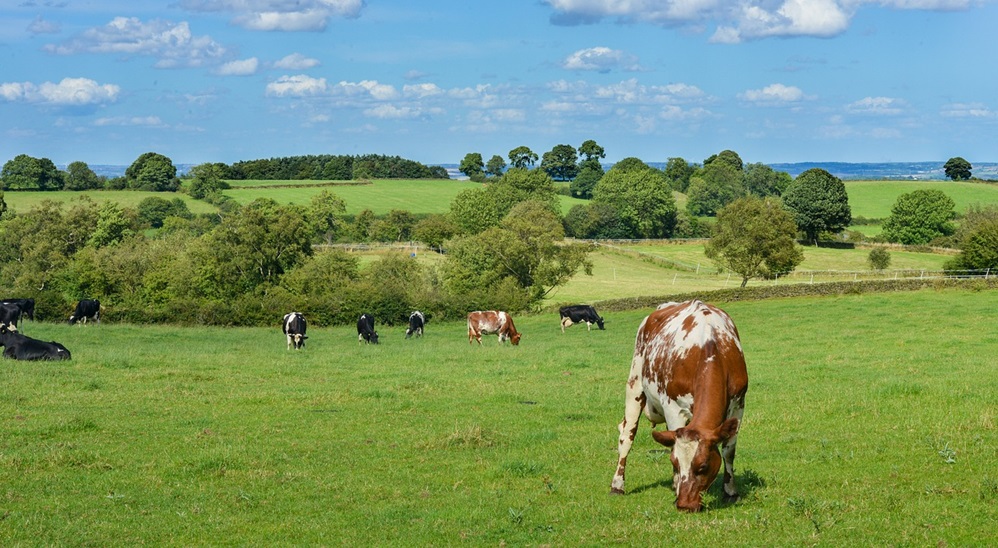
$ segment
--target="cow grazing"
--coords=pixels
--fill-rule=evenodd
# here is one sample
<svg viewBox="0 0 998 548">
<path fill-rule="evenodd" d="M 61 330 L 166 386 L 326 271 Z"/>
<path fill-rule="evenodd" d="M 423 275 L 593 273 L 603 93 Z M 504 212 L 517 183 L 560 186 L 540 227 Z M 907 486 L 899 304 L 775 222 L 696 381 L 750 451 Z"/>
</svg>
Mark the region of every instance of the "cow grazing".
<svg viewBox="0 0 998 548">
<path fill-rule="evenodd" d="M 424 326 L 426 322 L 425 317 L 420 311 L 415 311 L 410 314 L 408 326 L 405 333 L 405 338 L 408 339 L 414 335 L 420 338 L 423 334 Z"/>
<path fill-rule="evenodd" d="M 591 325 L 595 323 L 600 330 L 605 330 L 604 323 L 604 318 L 598 315 L 595 309 L 589 305 L 573 305 L 559 308 L 562 331 L 564 334 L 565 328 L 577 323 L 586 323 L 587 327 L 587 331 L 591 331 Z"/>
<path fill-rule="evenodd" d="M 619 426 L 619 460 L 611 486 L 611 493 L 623 493 L 627 455 L 635 438 L 641 411 L 654 425 L 665 422 L 668 429 L 651 432 L 655 440 L 670 448 L 677 508 L 684 511 L 699 511 L 702 507 L 702 493 L 710 487 L 717 475 L 723 459 L 724 469 L 723 491 L 725 500 L 730 502 L 737 499 L 733 465 L 738 430 L 743 413 L 748 383 L 746 367 L 737 330 L 729 315 L 715 307 L 696 300 L 680 303 L 667 303 L 645 318 L 638 329 L 629 377 L 626 385 L 625 414 Z"/>
<path fill-rule="evenodd" d="M 373 315 L 364 312 L 359 318 L 357 323 L 358 337 L 358 342 L 365 342 L 369 344 L 378 344 L 378 334 L 375 330 L 375 320 Z"/>
<path fill-rule="evenodd" d="M 2 302 L 0 305 L 0 324 L 16 327 L 20 325 L 20 321 L 22 314 L 22 310 L 20 306 L 11 302 Z"/>
<path fill-rule="evenodd" d="M 5 346 L 3 356 L 10 359 L 36 361 L 41 360 L 71 360 L 71 355 L 68 349 L 61 344 L 53 341 L 47 342 L 32 338 L 18 333 L 16 329 L 5 324 L 0 324 L 0 345 Z"/>
<path fill-rule="evenodd" d="M 497 334 L 499 344 L 509 339 L 513 345 L 518 345 L 522 335 L 516 330 L 511 316 L 504 311 L 476 311 L 468 314 L 467 322 L 468 326 L 469 345 L 476 339 L 481 346 L 481 335 L 486 334 Z"/>
<path fill-rule="evenodd" d="M 283 317 L 282 331 L 287 337 L 287 347 L 289 351 L 293 347 L 296 349 L 302 349 L 305 345 L 307 325 L 305 318 L 300 312 L 290 312 Z"/>
<path fill-rule="evenodd" d="M 21 316 L 34 321 L 35 301 L 33 298 L 13 298 L 11 299 L 2 299 L 2 304 L 15 304 L 20 308 Z"/>
<path fill-rule="evenodd" d="M 99 326 L 100 320 L 101 306 L 99 300 L 89 299 L 84 299 L 79 301 L 74 312 L 69 318 L 68 323 L 73 324 L 80 322 L 86 324 L 89 319 L 95 320 Z"/>
</svg>

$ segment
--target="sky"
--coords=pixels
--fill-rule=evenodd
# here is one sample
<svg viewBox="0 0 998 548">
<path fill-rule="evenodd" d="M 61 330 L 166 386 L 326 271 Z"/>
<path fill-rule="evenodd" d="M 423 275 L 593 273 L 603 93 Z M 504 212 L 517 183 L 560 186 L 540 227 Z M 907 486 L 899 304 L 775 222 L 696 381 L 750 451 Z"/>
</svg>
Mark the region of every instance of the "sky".
<svg viewBox="0 0 998 548">
<path fill-rule="evenodd" d="M 471 151 L 487 159 L 525 145 L 540 156 L 560 144 L 578 146 L 591 138 L 605 149 L 607 163 L 633 156 L 652 163 L 679 156 L 695 163 L 728 148 L 748 162 L 898 162 L 942 160 L 959 155 L 971 161 L 998 161 L 998 72 L 994 58 L 998 0 L 169 0 L 0 0 L 0 163 L 23 153 L 60 163 L 129 164 L 144 152 L 158 152 L 179 163 L 225 162 L 311 154 L 392 154 L 429 164 L 457 164 Z"/>
</svg>

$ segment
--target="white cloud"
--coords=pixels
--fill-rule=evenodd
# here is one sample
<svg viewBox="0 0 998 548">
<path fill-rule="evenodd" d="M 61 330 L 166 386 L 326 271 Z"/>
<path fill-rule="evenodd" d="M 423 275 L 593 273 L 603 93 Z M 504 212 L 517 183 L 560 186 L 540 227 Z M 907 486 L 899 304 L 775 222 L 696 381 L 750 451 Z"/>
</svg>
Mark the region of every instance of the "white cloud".
<svg viewBox="0 0 998 548">
<path fill-rule="evenodd" d="M 202 12 L 233 12 L 233 23 L 251 30 L 274 31 L 324 31 L 331 17 L 357 17 L 365 4 L 364 0 L 183 0 L 178 4 L 183 9 Z"/>
<path fill-rule="evenodd" d="M 321 63 L 316 59 L 307 57 L 299 53 L 293 53 L 273 63 L 273 68 L 285 70 L 304 70 L 318 66 Z"/>
<path fill-rule="evenodd" d="M 313 78 L 306 75 L 300 75 L 286 76 L 279 77 L 277 81 L 267 84 L 264 95 L 274 97 L 299 97 L 320 95 L 326 93 L 328 89 L 327 83 L 324 78 Z"/>
<path fill-rule="evenodd" d="M 945 117 L 960 118 L 968 118 L 991 119 L 998 118 L 998 112 L 992 110 L 980 103 L 954 103 L 946 105 L 942 108 L 941 115 Z"/>
<path fill-rule="evenodd" d="M 217 74 L 224 76 L 246 76 L 255 74 L 259 66 L 259 60 L 255 56 L 244 60 L 238 60 L 229 62 L 222 65 L 216 70 Z"/>
<path fill-rule="evenodd" d="M 424 108 L 413 106 L 398 106 L 387 104 L 383 104 L 364 110 L 366 116 L 384 119 L 411 119 L 431 115 L 441 114 L 445 111 L 439 108 Z"/>
<path fill-rule="evenodd" d="M 43 19 L 41 15 L 39 15 L 28 25 L 27 30 L 33 34 L 55 34 L 61 32 L 61 24 Z"/>
<path fill-rule="evenodd" d="M 605 47 L 594 47 L 576 51 L 567 57 L 562 63 L 562 67 L 568 70 L 593 71 L 605 73 L 615 70 L 635 71 L 640 69 L 636 57 L 620 50 L 616 50 Z"/>
<path fill-rule="evenodd" d="M 381 84 L 376 81 L 366 80 L 357 83 L 341 81 L 336 85 L 335 92 L 341 93 L 350 96 L 368 94 L 375 99 L 380 100 L 389 100 L 397 98 L 399 94 L 397 90 L 391 85 Z"/>
<path fill-rule="evenodd" d="M 62 106 L 71 106 L 94 105 L 115 102 L 120 92 L 120 87 L 113 84 L 100 84 L 93 80 L 85 78 L 65 78 L 58 83 L 47 82 L 36 84 L 30 82 L 16 83 L 0 83 L 0 97 L 8 101 L 21 101 L 38 104 Z"/>
<path fill-rule="evenodd" d="M 435 84 L 431 83 L 423 83 L 425 84 L 407 85 L 403 86 L 403 94 L 407 97 L 413 97 L 424 98 L 443 94 L 445 92 Z"/>
<path fill-rule="evenodd" d="M 157 116 L 148 116 L 142 117 L 137 116 L 133 117 L 102 117 L 94 121 L 94 125 L 99 126 L 136 126 L 159 127 L 164 126 L 162 120 Z"/>
<path fill-rule="evenodd" d="M 48 44 L 43 49 L 49 52 L 64 55 L 83 53 L 109 53 L 125 55 L 143 55 L 157 58 L 156 67 L 163 68 L 186 66 L 193 67 L 216 63 L 225 55 L 226 49 L 207 36 L 194 36 L 186 22 L 175 24 L 169 21 L 155 20 L 145 23 L 136 18 L 116 17 L 105 26 L 88 29 L 60 45 Z"/>
<path fill-rule="evenodd" d="M 846 106 L 847 112 L 858 113 L 888 115 L 894 115 L 902 113 L 904 104 L 903 100 L 886 97 L 866 97 Z"/>
<path fill-rule="evenodd" d="M 764 104 L 777 104 L 798 102 L 806 98 L 802 90 L 794 86 L 788 86 L 779 83 L 775 83 L 761 89 L 751 90 L 738 94 L 739 98 L 749 102 Z"/>
</svg>

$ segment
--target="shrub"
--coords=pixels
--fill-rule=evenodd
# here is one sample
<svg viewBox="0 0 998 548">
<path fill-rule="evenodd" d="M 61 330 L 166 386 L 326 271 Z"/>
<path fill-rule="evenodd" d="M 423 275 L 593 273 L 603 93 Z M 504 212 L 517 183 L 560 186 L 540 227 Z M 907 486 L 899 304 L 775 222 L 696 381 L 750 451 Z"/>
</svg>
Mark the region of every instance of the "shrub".
<svg viewBox="0 0 998 548">
<path fill-rule="evenodd" d="M 890 265 L 891 259 L 890 253 L 883 247 L 876 247 L 870 251 L 867 261 L 871 268 L 875 270 L 884 270 Z"/>
</svg>

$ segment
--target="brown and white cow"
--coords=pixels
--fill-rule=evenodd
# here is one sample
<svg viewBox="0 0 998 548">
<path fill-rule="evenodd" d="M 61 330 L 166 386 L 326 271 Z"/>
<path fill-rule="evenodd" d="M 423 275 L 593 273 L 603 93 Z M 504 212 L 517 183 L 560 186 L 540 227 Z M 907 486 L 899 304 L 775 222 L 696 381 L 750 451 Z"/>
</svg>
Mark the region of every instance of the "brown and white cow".
<svg viewBox="0 0 998 548">
<path fill-rule="evenodd" d="M 468 327 L 469 345 L 476 339 L 481 346 L 481 335 L 486 334 L 497 334 L 499 343 L 510 340 L 513 345 L 518 345 L 521 335 L 516 329 L 511 316 L 506 311 L 475 311 L 468 314 Z"/>
<path fill-rule="evenodd" d="M 655 440 L 671 449 L 677 509 L 698 512 L 702 507 L 702 496 L 717 476 L 723 457 L 724 469 L 723 489 L 726 502 L 738 499 L 733 466 L 738 431 L 743 413 L 748 382 L 745 362 L 737 329 L 729 316 L 716 307 L 695 300 L 681 303 L 665 303 L 642 321 L 637 333 L 630 373 L 626 386 L 625 415 L 619 426 L 618 465 L 611 486 L 611 493 L 623 493 L 627 455 L 635 438 L 641 411 L 655 425 L 665 422 L 668 430 L 652 431 Z"/>
</svg>

